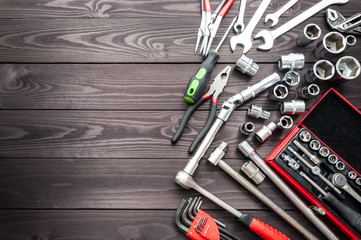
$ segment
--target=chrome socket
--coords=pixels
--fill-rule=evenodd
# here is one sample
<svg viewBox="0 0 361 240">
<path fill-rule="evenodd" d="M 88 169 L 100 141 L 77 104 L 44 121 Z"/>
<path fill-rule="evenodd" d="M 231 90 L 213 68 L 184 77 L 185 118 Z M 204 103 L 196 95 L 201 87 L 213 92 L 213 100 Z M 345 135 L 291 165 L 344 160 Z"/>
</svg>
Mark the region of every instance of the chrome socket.
<svg viewBox="0 0 361 240">
<path fill-rule="evenodd" d="M 248 58 L 245 54 L 242 54 L 241 58 L 236 62 L 236 66 L 235 68 L 239 71 L 252 77 L 256 74 L 259 68 L 259 65 L 255 63 L 252 59 Z"/>
<path fill-rule="evenodd" d="M 269 119 L 269 118 L 271 114 L 269 111 L 263 109 L 263 108 L 253 104 L 251 104 L 248 108 L 247 112 L 247 116 L 252 117 L 258 119 L 258 118 L 265 119 L 265 120 Z"/>
<path fill-rule="evenodd" d="M 347 35 L 349 36 L 346 36 L 346 41 L 347 47 L 353 46 L 355 45 L 357 41 L 355 36 L 351 35 Z"/>
<path fill-rule="evenodd" d="M 304 66 L 305 62 L 304 55 L 301 53 L 292 53 L 288 55 L 281 55 L 279 60 L 278 63 L 278 68 L 280 71 L 285 70 L 302 69 Z"/>
<path fill-rule="evenodd" d="M 346 39 L 341 33 L 335 32 L 329 32 L 324 36 L 323 40 L 319 41 L 313 50 L 313 53 L 316 58 L 321 59 L 331 59 L 345 50 L 347 45 L 346 40 Z"/>
<path fill-rule="evenodd" d="M 262 143 L 266 141 L 272 134 L 275 129 L 277 129 L 277 125 L 273 122 L 270 122 L 270 123 L 264 126 L 258 131 L 257 131 L 255 135 L 257 140 Z"/>
<path fill-rule="evenodd" d="M 334 80 L 332 81 L 337 82 L 342 82 L 346 80 L 350 80 L 354 79 L 360 75 L 360 68 L 361 70 L 360 64 L 356 58 L 349 56 L 345 56 L 341 58 L 336 62 L 336 76 Z"/>
<path fill-rule="evenodd" d="M 335 68 L 333 64 L 330 61 L 326 60 L 319 60 L 310 68 L 305 72 L 304 77 L 305 81 L 308 83 L 314 83 L 318 80 L 325 81 L 329 80 L 334 76 L 335 72 Z"/>
<path fill-rule="evenodd" d="M 342 161 L 337 161 L 335 165 L 335 168 L 340 171 L 344 170 L 345 168 L 345 163 Z"/>
<path fill-rule="evenodd" d="M 329 156 L 330 154 L 330 152 L 328 148 L 326 147 L 321 147 L 318 152 L 320 156 L 325 158 Z"/>
<path fill-rule="evenodd" d="M 240 133 L 247 136 L 251 134 L 255 129 L 255 125 L 251 122 L 247 122 L 243 123 L 240 127 Z"/>
<path fill-rule="evenodd" d="M 293 121 L 291 117 L 286 115 L 284 116 L 282 116 L 277 122 L 277 127 L 281 129 L 288 129 L 292 127 L 293 125 Z"/>
<path fill-rule="evenodd" d="M 331 164 L 336 164 L 337 161 L 338 163 L 338 157 L 334 154 L 330 154 L 328 157 L 327 161 Z"/>
<path fill-rule="evenodd" d="M 301 46 L 302 47 L 306 46 L 312 42 L 313 41 L 319 38 L 321 34 L 321 30 L 319 26 L 316 24 L 312 23 L 307 25 L 300 31 L 300 32 L 296 40 L 297 45 Z"/>
<path fill-rule="evenodd" d="M 280 110 L 281 114 L 298 115 L 300 115 L 304 113 L 305 111 L 305 102 L 302 100 L 294 100 L 290 101 L 286 101 L 282 102 L 280 106 Z"/>
<path fill-rule="evenodd" d="M 355 181 L 357 185 L 361 186 L 361 178 L 357 178 Z"/>
<path fill-rule="evenodd" d="M 311 140 L 311 134 L 307 131 L 302 131 L 299 135 L 299 139 L 303 142 L 307 143 L 308 142 Z"/>
<path fill-rule="evenodd" d="M 355 180 L 357 177 L 358 176 L 356 172 L 351 170 L 351 172 L 350 170 L 347 174 L 347 177 L 352 180 Z"/>
<path fill-rule="evenodd" d="M 265 176 L 255 164 L 251 161 L 247 161 L 246 163 L 242 165 L 241 170 L 243 172 L 248 176 L 248 178 L 252 179 L 256 184 L 260 184 L 265 178 Z"/>
<path fill-rule="evenodd" d="M 299 84 L 301 80 L 301 77 L 299 73 L 293 70 L 287 72 L 281 81 L 284 84 L 289 85 L 287 86 L 291 87 L 295 86 Z"/>
<path fill-rule="evenodd" d="M 309 145 L 309 146 L 313 151 L 317 151 L 321 148 L 321 144 L 320 141 L 316 140 L 312 140 Z"/>
<path fill-rule="evenodd" d="M 288 95 L 288 90 L 286 86 L 282 84 L 279 84 L 274 87 L 274 88 L 269 91 L 268 95 L 268 99 L 271 101 L 281 101 L 285 99 Z"/>
<path fill-rule="evenodd" d="M 320 93 L 320 89 L 318 85 L 316 84 L 311 84 L 309 85 L 299 89 L 299 96 L 304 99 L 310 99 L 316 96 Z"/>
</svg>

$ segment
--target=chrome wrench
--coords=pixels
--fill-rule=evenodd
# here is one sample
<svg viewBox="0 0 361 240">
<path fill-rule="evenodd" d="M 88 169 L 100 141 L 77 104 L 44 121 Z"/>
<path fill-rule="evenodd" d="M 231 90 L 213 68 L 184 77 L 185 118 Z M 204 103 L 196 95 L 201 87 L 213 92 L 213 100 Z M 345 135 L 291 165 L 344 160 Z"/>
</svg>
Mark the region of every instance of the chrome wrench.
<svg viewBox="0 0 361 240">
<path fill-rule="evenodd" d="M 311 17 L 320 11 L 329 6 L 335 4 L 344 4 L 348 2 L 350 0 L 323 0 L 318 3 L 314 5 L 310 8 L 297 16 L 276 29 L 272 31 L 267 30 L 263 30 L 258 33 L 255 38 L 262 38 L 264 42 L 264 44 L 258 47 L 258 49 L 263 50 L 269 50 L 272 48 L 274 44 L 274 40 Z"/>
<path fill-rule="evenodd" d="M 243 53 L 246 53 L 251 49 L 252 45 L 252 33 L 263 14 L 271 1 L 272 0 L 262 0 L 258 8 L 252 17 L 250 21 L 244 31 L 240 34 L 231 38 L 230 41 L 230 45 L 232 52 L 234 51 L 237 45 L 243 45 L 244 49 L 243 48 Z"/>
<path fill-rule="evenodd" d="M 238 33 L 244 32 L 243 31 L 245 27 L 244 22 L 244 16 L 246 4 L 247 0 L 240 0 L 240 4 L 238 16 L 237 20 L 233 27 L 235 32 Z M 239 29 L 241 30 L 238 30 Z"/>
<path fill-rule="evenodd" d="M 271 27 L 273 27 L 278 23 L 279 19 L 279 17 L 283 14 L 289 9 L 296 3 L 300 0 L 291 0 L 288 2 L 282 7 L 277 11 L 275 13 L 267 14 L 265 18 L 265 23 L 267 23 L 270 19 L 272 22 Z"/>
</svg>

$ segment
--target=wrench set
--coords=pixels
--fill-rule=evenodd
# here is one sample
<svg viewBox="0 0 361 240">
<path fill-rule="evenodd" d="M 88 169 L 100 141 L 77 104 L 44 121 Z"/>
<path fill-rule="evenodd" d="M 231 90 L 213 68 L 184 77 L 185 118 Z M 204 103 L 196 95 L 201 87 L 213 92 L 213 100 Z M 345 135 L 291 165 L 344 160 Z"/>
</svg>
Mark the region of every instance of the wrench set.
<svg viewBox="0 0 361 240">
<path fill-rule="evenodd" d="M 192 155 L 184 168 L 175 174 L 173 180 L 186 190 L 193 189 L 236 217 L 239 222 L 264 239 L 290 239 L 271 226 L 245 213 L 239 211 L 197 184 L 193 176 L 205 154 L 223 125 L 227 122 L 235 109 L 263 92 L 268 91 L 268 100 L 280 106 L 281 117 L 257 129 L 254 123 L 245 120 L 239 127 L 239 132 L 245 137 L 252 135 L 262 144 L 278 129 L 290 132 L 264 161 L 249 142 L 243 140 L 238 146 L 238 150 L 250 160 L 243 165 L 239 173 L 227 164 L 223 159 L 228 149 L 227 143 L 223 142 L 212 152 L 208 159 L 209 163 L 220 168 L 307 239 L 317 240 L 316 236 L 260 191 L 253 184 L 260 184 L 267 176 L 283 193 L 328 239 L 337 240 L 338 238 L 320 218 L 324 215 L 352 239 L 361 239 L 361 166 L 357 159 L 361 152 L 356 146 L 361 146 L 361 113 L 333 89 L 328 90 L 301 121 L 294 125 L 291 115 L 300 115 L 306 112 L 305 101 L 317 96 L 322 92 L 318 84 L 327 81 L 338 83 L 356 78 L 360 75 L 361 67 L 357 59 L 351 56 L 337 57 L 346 49 L 356 44 L 356 38 L 352 35 L 344 36 L 340 32 L 350 34 L 361 34 L 360 19 L 361 15 L 357 14 L 347 19 L 335 10 L 327 9 L 327 22 L 334 31 L 326 33 L 322 39 L 313 46 L 313 56 L 319 60 L 302 75 L 298 71 L 305 67 L 305 59 L 303 53 L 292 53 L 280 56 L 277 70 L 286 72 L 282 77 L 276 72 L 237 93 L 224 102 L 220 109 L 216 114 L 217 98 L 227 84 L 232 67 L 228 66 L 219 73 L 205 94 L 204 92 L 214 67 L 220 56 L 218 51 L 232 28 L 237 35 L 230 38 L 230 48 L 233 53 L 238 45 L 244 46 L 241 55 L 234 68 L 249 77 L 254 77 L 259 69 L 259 65 L 245 55 L 253 45 L 252 33 L 272 0 L 261 0 L 259 6 L 246 26 L 244 22 L 244 16 L 247 5 L 247 0 L 240 0 L 239 9 L 215 50 L 211 50 L 212 44 L 223 18 L 235 0 L 221 0 L 212 14 L 210 0 L 201 0 L 202 18 L 198 33 L 195 52 L 199 51 L 206 58 L 189 82 L 184 97 L 186 101 L 192 104 L 185 113 L 178 129 L 172 139 L 174 145 L 178 140 L 194 110 L 212 96 L 210 113 L 206 123 L 188 150 Z M 176 225 L 192 239 L 240 239 L 225 230 L 221 223 L 214 221 L 207 213 L 197 216 L 197 200 L 182 200 L 175 217 Z M 258 50 L 270 50 L 277 38 L 305 21 L 317 13 L 334 4 L 345 4 L 350 0 L 321 0 L 302 13 L 275 29 L 260 31 L 254 38 L 263 38 L 264 44 Z M 295 40 L 299 47 L 306 47 L 321 37 L 321 29 L 317 24 L 309 23 L 301 30 Z M 265 24 L 271 20 L 271 28 L 277 25 L 279 17 L 300 0 L 290 0 L 276 12 L 265 16 Z M 269 120 L 271 113 L 259 106 L 251 104 L 247 111 L 247 116 L 263 120 Z M 309 206 L 285 183 L 288 182 L 314 206 Z M 241 175 L 241 172 L 254 182 L 252 183 Z M 205 236 L 211 230 L 216 234 L 211 236 Z M 304 79 L 305 85 L 296 88 Z M 294 92 L 298 96 L 294 98 L 290 97 Z"/>
</svg>

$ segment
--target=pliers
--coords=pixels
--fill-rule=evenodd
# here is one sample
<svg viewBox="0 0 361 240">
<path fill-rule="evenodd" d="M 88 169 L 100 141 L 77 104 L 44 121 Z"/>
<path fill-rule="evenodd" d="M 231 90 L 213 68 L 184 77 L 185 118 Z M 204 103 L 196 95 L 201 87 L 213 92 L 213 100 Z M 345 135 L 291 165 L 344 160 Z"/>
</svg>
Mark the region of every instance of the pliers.
<svg viewBox="0 0 361 240">
<path fill-rule="evenodd" d="M 229 78 L 231 67 L 227 66 L 216 76 L 207 93 L 206 93 L 194 104 L 189 106 L 183 116 L 178 128 L 171 141 L 173 145 L 178 141 L 183 132 L 185 128 L 187 123 L 195 110 L 206 101 L 211 98 L 211 102 L 210 111 L 208 117 L 204 126 L 197 136 L 194 140 L 189 149 L 189 153 L 193 153 L 195 149 L 199 143 L 203 138 L 211 126 L 216 116 L 217 107 L 218 99 L 219 95 L 222 93 L 224 88 L 227 84 Z"/>
<path fill-rule="evenodd" d="M 201 40 L 203 37 L 203 40 L 201 46 L 200 51 L 204 56 L 207 49 L 207 45 L 209 37 L 211 33 L 209 26 L 216 18 L 219 14 L 220 11 L 225 11 L 224 15 L 232 4 L 229 5 L 229 6 L 226 11 L 223 9 L 225 4 L 227 0 L 221 0 L 219 4 L 217 6 L 213 13 L 211 9 L 210 0 L 201 0 L 201 3 L 202 17 L 200 26 L 198 30 L 197 40 L 195 50 L 195 54 L 197 51 Z M 232 0 L 232 3 L 233 3 L 234 0 Z"/>
</svg>

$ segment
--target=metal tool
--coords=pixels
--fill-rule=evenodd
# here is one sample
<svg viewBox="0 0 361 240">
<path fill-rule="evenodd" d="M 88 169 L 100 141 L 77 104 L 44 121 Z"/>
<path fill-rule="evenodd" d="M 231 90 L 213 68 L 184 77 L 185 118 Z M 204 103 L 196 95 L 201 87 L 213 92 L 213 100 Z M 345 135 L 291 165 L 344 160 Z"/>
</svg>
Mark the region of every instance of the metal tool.
<svg viewBox="0 0 361 240">
<path fill-rule="evenodd" d="M 196 53 L 199 46 L 199 44 L 201 40 L 204 36 L 206 28 L 206 13 L 204 7 L 204 2 L 205 1 L 201 0 L 201 21 L 200 26 L 198 30 L 196 45 L 195 49 L 195 53 Z"/>
<path fill-rule="evenodd" d="M 299 137 L 301 141 L 306 143 L 310 141 L 311 139 L 311 134 L 307 131 L 304 130 L 300 132 Z"/>
<path fill-rule="evenodd" d="M 263 143 L 272 135 L 274 130 L 277 129 L 277 125 L 273 122 L 271 122 L 269 123 L 261 128 L 261 129 L 256 132 L 255 136 L 258 141 L 262 143 Z"/>
<path fill-rule="evenodd" d="M 269 198 L 262 192 L 257 188 L 250 182 L 236 171 L 223 160 L 223 158 L 228 149 L 227 143 L 223 142 L 209 155 L 208 162 L 214 166 L 218 166 L 220 168 L 236 181 L 260 201 L 268 207 L 283 219 L 289 224 L 306 238 L 312 240 L 318 239 L 307 229 L 300 223 L 279 206 L 271 199 Z"/>
<path fill-rule="evenodd" d="M 263 50 L 270 50 L 273 46 L 274 44 L 274 40 L 303 22 L 325 8 L 333 4 L 344 4 L 348 2 L 350 0 L 322 0 L 307 10 L 292 19 L 276 29 L 271 31 L 267 30 L 263 30 L 258 33 L 255 37 L 256 39 L 261 38 L 263 39 L 264 43 L 264 44 L 258 47 L 258 49 Z"/>
<path fill-rule="evenodd" d="M 243 53 L 246 53 L 251 49 L 252 45 L 252 33 L 263 14 L 271 1 L 272 0 L 262 0 L 258 8 L 252 17 L 245 29 L 242 33 L 236 36 L 233 36 L 230 40 L 230 46 L 233 53 L 237 45 L 243 45 Z"/>
<path fill-rule="evenodd" d="M 361 186 L 361 179 L 359 176 L 355 181 L 358 186 Z"/>
<path fill-rule="evenodd" d="M 277 85 L 273 87 L 274 88 L 270 90 L 268 94 L 268 100 L 273 101 L 281 101 L 285 99 L 288 95 L 288 89 L 285 85 L 281 84 L 277 84 Z"/>
<path fill-rule="evenodd" d="M 211 16 L 211 20 L 214 21 L 216 18 L 219 12 L 225 4 L 227 1 L 228 0 L 221 0 L 218 4 L 216 8 L 213 12 Z"/>
<path fill-rule="evenodd" d="M 304 47 L 320 37 L 321 33 L 321 29 L 317 24 L 311 23 L 309 24 L 307 24 L 300 32 L 296 40 L 297 45 Z"/>
<path fill-rule="evenodd" d="M 281 114 L 298 115 L 300 115 L 304 113 L 305 111 L 305 102 L 302 100 L 292 100 L 290 101 L 285 101 L 281 103 L 280 110 Z"/>
<path fill-rule="evenodd" d="M 223 18 L 228 11 L 229 9 L 232 5 L 234 1 L 235 0 L 228 0 L 222 8 L 217 15 L 216 19 L 208 25 L 208 27 L 210 34 L 209 40 L 208 42 L 204 44 L 204 47 L 202 52 L 204 56 L 207 56 L 210 50 L 214 39 L 216 35 L 220 24 Z"/>
<path fill-rule="evenodd" d="M 361 21 L 360 16 L 361 18 L 361 12 L 354 15 L 346 19 L 338 12 L 332 9 L 327 9 L 327 13 L 326 15 L 327 21 L 330 27 L 335 30 L 342 32 L 353 34 L 361 34 Z"/>
<path fill-rule="evenodd" d="M 290 129 L 293 125 L 293 121 L 291 117 L 287 115 L 285 115 L 278 119 L 278 121 L 276 123 L 278 128 L 283 129 Z"/>
<path fill-rule="evenodd" d="M 244 21 L 245 8 L 246 6 L 247 0 L 240 0 L 240 3 L 238 17 L 236 22 L 233 27 L 236 33 L 243 32 L 244 28 L 245 28 Z M 239 29 L 241 30 L 238 30 Z"/>
<path fill-rule="evenodd" d="M 323 147 L 320 148 L 318 152 L 318 154 L 322 157 L 327 158 L 329 156 L 330 152 L 330 150 L 328 148 L 323 146 Z"/>
<path fill-rule="evenodd" d="M 347 179 L 343 174 L 339 173 L 334 173 L 333 175 L 332 173 L 331 179 L 332 183 L 337 187 L 342 189 L 345 191 L 360 203 L 361 203 L 361 196 L 348 184 Z"/>
<path fill-rule="evenodd" d="M 247 116 L 252 117 L 258 119 L 258 118 L 266 120 L 269 119 L 269 118 L 271 114 L 269 111 L 265 110 L 261 107 L 258 106 L 254 104 L 252 104 L 248 107 L 247 112 Z"/>
<path fill-rule="evenodd" d="M 347 45 L 346 40 L 346 39 L 341 33 L 335 32 L 329 32 L 324 36 L 322 40 L 319 41 L 316 45 L 313 50 L 313 54 L 316 58 L 321 59 L 330 59 L 334 58 L 345 50 Z"/>
<path fill-rule="evenodd" d="M 321 148 L 321 144 L 320 141 L 313 139 L 315 140 L 311 140 L 309 146 L 313 151 L 317 151 Z"/>
<path fill-rule="evenodd" d="M 301 77 L 299 73 L 293 70 L 287 71 L 281 82 L 285 84 L 290 87 L 292 87 L 296 86 L 300 83 L 301 79 Z"/>
<path fill-rule="evenodd" d="M 358 176 L 356 172 L 351 170 L 347 172 L 347 177 L 352 180 L 355 180 L 357 177 Z"/>
<path fill-rule="evenodd" d="M 283 14 L 289 9 L 296 3 L 300 0 L 290 0 L 278 10 L 275 13 L 267 14 L 265 18 L 265 23 L 266 23 L 270 20 L 272 22 L 271 27 L 273 27 L 278 23 L 279 19 L 279 17 Z"/>
<path fill-rule="evenodd" d="M 355 36 L 351 35 L 347 35 L 349 36 L 346 36 L 346 41 L 347 47 L 353 46 L 355 45 L 357 41 Z"/>
<path fill-rule="evenodd" d="M 317 165 L 318 164 L 321 162 L 320 159 L 316 158 L 318 157 L 314 155 L 310 152 L 302 145 L 296 140 L 293 140 L 293 144 L 305 154 L 313 163 Z"/>
<path fill-rule="evenodd" d="M 340 171 L 341 171 L 345 169 L 345 163 L 342 161 L 340 160 L 335 163 L 335 168 Z"/>
<path fill-rule="evenodd" d="M 331 164 L 336 164 L 338 160 L 338 157 L 334 154 L 330 154 L 328 158 L 327 157 L 327 161 Z"/>
<path fill-rule="evenodd" d="M 346 205 L 341 202 L 335 197 L 330 193 L 325 191 L 314 182 L 311 178 L 307 176 L 304 172 L 300 171 L 299 174 L 309 183 L 322 194 L 323 198 L 324 201 L 335 211 L 341 216 L 343 220 L 347 222 L 349 225 L 355 229 L 355 231 L 361 234 L 361 214 L 354 210 L 350 208 Z"/>
<path fill-rule="evenodd" d="M 227 84 L 229 77 L 231 68 L 232 67 L 228 66 L 222 70 L 216 77 L 210 87 L 207 93 L 202 96 L 195 104 L 189 106 L 184 115 L 180 123 L 178 128 L 171 141 L 174 145 L 178 141 L 183 132 L 185 128 L 187 123 L 195 110 L 202 104 L 211 98 L 211 103 L 210 112 L 208 116 L 207 120 L 203 128 L 199 133 L 191 145 L 189 151 L 192 153 L 198 144 L 200 142 L 211 126 L 216 116 L 217 107 L 218 99 L 219 95 L 222 93 L 224 88 Z"/>
<path fill-rule="evenodd" d="M 320 89 L 318 85 L 314 83 L 309 85 L 302 87 L 304 88 L 299 88 L 299 96 L 304 99 L 308 100 L 316 96 L 320 93 Z"/>
<path fill-rule="evenodd" d="M 265 179 L 265 176 L 255 164 L 251 161 L 248 161 L 242 165 L 241 170 L 243 172 L 248 176 L 248 178 L 252 179 L 254 183 L 259 184 Z"/>
<path fill-rule="evenodd" d="M 251 134 L 255 129 L 255 125 L 251 122 L 244 122 L 240 127 L 240 133 L 247 136 Z"/>
<path fill-rule="evenodd" d="M 288 155 L 284 153 L 281 154 L 281 158 L 282 158 L 284 162 L 286 162 L 288 166 L 294 170 L 298 170 L 300 167 L 300 166 L 295 159 L 292 158 Z"/>
<path fill-rule="evenodd" d="M 314 83 L 318 80 L 324 81 L 331 80 L 333 77 L 335 73 L 335 68 L 334 66 L 330 61 L 322 59 L 322 60 L 317 61 L 314 65 L 307 70 L 304 75 L 304 78 L 307 83 Z"/>
<path fill-rule="evenodd" d="M 259 65 L 255 63 L 252 59 L 248 58 L 245 54 L 242 54 L 242 55 L 238 61 L 236 63 L 236 70 L 237 70 L 252 77 L 256 74 L 259 68 Z"/>
<path fill-rule="evenodd" d="M 348 80 L 352 80 L 356 78 L 360 75 L 361 69 L 361 67 L 359 61 L 355 58 L 351 56 L 344 56 L 337 61 L 335 65 L 336 73 L 336 75 L 333 81 L 336 82 L 342 82 Z"/>
<path fill-rule="evenodd" d="M 296 69 L 299 70 L 303 68 L 305 64 L 305 58 L 303 53 L 291 53 L 287 55 L 281 55 L 279 60 L 278 63 L 278 68 L 280 71 L 285 70 L 292 70 Z"/>
<path fill-rule="evenodd" d="M 331 188 L 338 194 L 341 194 L 341 191 L 321 173 L 321 171 L 320 167 L 316 166 L 313 166 L 305 159 L 292 148 L 293 147 L 288 146 L 287 149 L 289 151 L 305 165 L 305 166 L 311 170 L 310 172 L 314 175 L 317 176 Z"/>
<path fill-rule="evenodd" d="M 247 141 L 242 141 L 238 146 L 238 150 L 246 157 L 251 159 L 269 178 L 284 194 L 312 223 L 329 239 L 339 239 L 316 215 L 294 192 L 264 161 L 257 153 L 252 145 Z"/>
<path fill-rule="evenodd" d="M 195 182 L 193 178 L 190 174 L 185 171 L 188 169 L 184 169 L 175 174 L 174 181 L 181 186 L 186 189 L 193 189 L 199 193 L 206 197 L 212 201 L 216 204 L 232 214 L 237 217 L 237 220 L 242 223 L 246 226 L 252 231 L 261 237 L 265 239 L 274 240 L 285 239 L 283 240 L 290 239 L 279 231 L 271 226 L 270 226 L 258 219 L 246 213 L 243 213 L 232 207 L 223 201 L 200 186 Z"/>
</svg>

